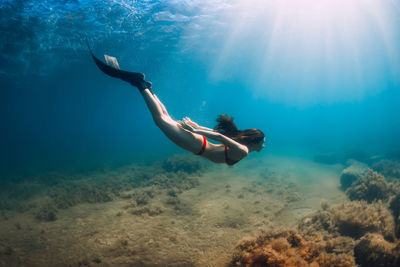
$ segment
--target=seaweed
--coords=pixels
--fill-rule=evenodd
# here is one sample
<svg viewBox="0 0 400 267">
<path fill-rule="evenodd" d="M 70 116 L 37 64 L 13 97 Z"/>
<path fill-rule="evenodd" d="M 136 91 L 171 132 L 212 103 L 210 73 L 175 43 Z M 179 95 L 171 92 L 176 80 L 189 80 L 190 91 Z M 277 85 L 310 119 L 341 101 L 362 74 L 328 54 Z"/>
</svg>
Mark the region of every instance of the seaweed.
<svg viewBox="0 0 400 267">
<path fill-rule="evenodd" d="M 390 202 L 389 206 L 392 212 L 395 219 L 396 227 L 396 228 L 395 232 L 397 237 L 400 238 L 400 193 L 398 193 L 395 197 L 394 196 Z"/>
<path fill-rule="evenodd" d="M 48 193 L 56 207 L 60 209 L 65 209 L 74 205 L 82 203 L 95 203 L 108 202 L 113 199 L 113 195 L 109 187 L 103 185 L 97 184 L 93 181 L 84 183 L 82 182 L 75 182 L 75 181 L 55 188 Z"/>
<path fill-rule="evenodd" d="M 330 247 L 336 242 L 326 239 L 319 235 L 302 235 L 294 230 L 286 231 L 281 230 L 274 232 L 265 232 L 254 238 L 245 238 L 240 241 L 235 248 L 231 265 L 234 266 L 265 266 L 269 267 L 290 266 L 356 266 L 353 256 L 343 253 L 337 253 Z"/>
<path fill-rule="evenodd" d="M 335 236 L 346 236 L 358 239 L 359 238 L 368 233 L 378 233 L 384 236 L 386 240 L 393 241 L 395 234 L 394 235 L 395 226 L 394 219 L 389 210 L 381 202 L 369 204 L 363 201 L 355 201 L 339 205 L 319 211 L 314 214 L 304 217 L 299 224 L 299 230 L 305 233 L 310 234 L 317 232 L 324 231 Z"/>
<path fill-rule="evenodd" d="M 143 183 L 142 186 L 157 186 L 158 188 L 174 190 L 176 194 L 177 193 L 191 189 L 199 185 L 198 177 L 189 176 L 186 172 L 178 171 L 177 173 L 173 172 L 162 173 L 156 175 L 152 178 Z"/>
<path fill-rule="evenodd" d="M 371 266 L 400 266 L 400 241 L 395 238 L 394 231 L 394 218 L 386 205 L 381 202 L 368 203 L 364 201 L 355 201 L 331 207 L 322 201 L 321 205 L 322 209 L 313 214 L 304 217 L 298 225 L 298 231 L 286 230 L 264 232 L 254 238 L 243 238 L 235 248 L 231 265 L 238 266 L 358 266 L 366 267 Z M 392 199 L 390 207 L 396 216 L 400 197 Z"/>
<path fill-rule="evenodd" d="M 351 200 L 364 200 L 368 202 L 371 202 L 379 200 L 383 200 L 383 201 L 387 200 L 391 192 L 391 190 L 389 186 L 382 175 L 369 169 L 363 176 L 356 181 L 352 183 L 350 187 L 346 191 L 346 193 Z"/>
<path fill-rule="evenodd" d="M 199 181 L 198 177 L 205 168 L 205 165 L 198 159 L 184 155 L 178 155 L 170 158 L 160 163 L 160 162 L 147 166 L 135 164 L 112 171 L 91 173 L 85 176 L 79 175 L 66 175 L 54 173 L 45 174 L 32 178 L 32 181 L 22 181 L 18 184 L 9 184 L 5 187 L 1 187 L 0 210 L 17 210 L 23 212 L 36 208 L 36 202 L 31 200 L 35 197 L 50 197 L 53 206 L 57 209 L 65 209 L 83 203 L 99 203 L 112 201 L 118 197 L 125 198 L 135 198 L 138 205 L 144 205 L 148 203 L 150 198 L 152 198 L 156 189 L 152 189 L 140 195 L 132 195 L 123 193 L 134 188 L 143 187 L 154 186 L 158 189 L 168 189 L 171 196 L 176 196 L 184 191 L 195 187 L 199 185 Z M 47 216 L 41 216 L 46 213 L 43 211 L 39 217 L 43 219 Z"/>
<path fill-rule="evenodd" d="M 182 172 L 190 174 L 197 173 L 199 173 L 204 167 L 204 166 L 203 162 L 199 160 L 200 159 L 191 156 L 189 157 L 186 155 L 175 155 L 162 162 L 162 168 L 168 172 Z"/>
<path fill-rule="evenodd" d="M 132 195 L 133 198 L 136 203 L 136 205 L 140 206 L 147 205 L 150 201 L 150 199 L 154 198 L 154 194 L 153 194 L 152 190 L 148 189 L 146 190 L 136 190 Z"/>
<path fill-rule="evenodd" d="M 400 193 L 398 194 L 394 197 L 392 199 L 390 202 L 390 206 L 389 204 L 391 210 L 392 210 L 394 216 L 397 217 L 400 215 Z"/>
<path fill-rule="evenodd" d="M 354 182 L 358 180 L 367 172 L 368 168 L 365 164 L 355 161 L 350 161 L 351 165 L 342 171 L 340 178 L 341 190 L 345 190 L 351 186 Z"/>
<path fill-rule="evenodd" d="M 400 165 L 396 162 L 387 160 L 381 160 L 373 165 L 374 169 L 381 172 L 379 173 L 369 169 L 364 173 L 358 168 L 348 169 L 353 166 L 353 165 L 343 171 L 341 178 L 342 188 L 346 188 L 346 193 L 351 200 L 363 200 L 369 202 L 383 201 L 385 203 L 389 206 L 393 214 L 395 225 L 395 231 L 394 229 L 395 236 L 400 237 L 400 224 L 399 220 L 400 206 L 400 179 L 392 178 L 397 175 L 397 169 Z M 387 175 L 384 177 L 381 173 Z"/>
<path fill-rule="evenodd" d="M 361 238 L 360 242 L 355 246 L 354 250 L 354 254 L 357 264 L 364 266 L 381 266 L 394 267 L 400 265 L 400 242 L 396 243 L 398 244 L 387 242 L 380 234 L 373 234 L 369 233 Z"/>
</svg>

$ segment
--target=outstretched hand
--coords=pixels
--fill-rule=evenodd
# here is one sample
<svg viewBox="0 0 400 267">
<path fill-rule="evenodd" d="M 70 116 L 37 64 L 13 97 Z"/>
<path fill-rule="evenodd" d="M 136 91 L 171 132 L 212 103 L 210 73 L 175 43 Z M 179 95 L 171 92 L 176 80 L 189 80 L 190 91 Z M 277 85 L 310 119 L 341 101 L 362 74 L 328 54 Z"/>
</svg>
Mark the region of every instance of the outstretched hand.
<svg viewBox="0 0 400 267">
<path fill-rule="evenodd" d="M 183 122 L 187 123 L 186 124 L 195 128 L 199 128 L 199 125 L 191 120 L 189 117 L 185 117 L 184 119 L 183 117 Z"/>
<path fill-rule="evenodd" d="M 188 124 L 186 119 L 185 118 L 181 121 L 177 121 L 178 125 L 184 129 L 189 131 L 191 132 L 195 132 L 195 128 L 194 128 L 190 125 Z"/>
</svg>

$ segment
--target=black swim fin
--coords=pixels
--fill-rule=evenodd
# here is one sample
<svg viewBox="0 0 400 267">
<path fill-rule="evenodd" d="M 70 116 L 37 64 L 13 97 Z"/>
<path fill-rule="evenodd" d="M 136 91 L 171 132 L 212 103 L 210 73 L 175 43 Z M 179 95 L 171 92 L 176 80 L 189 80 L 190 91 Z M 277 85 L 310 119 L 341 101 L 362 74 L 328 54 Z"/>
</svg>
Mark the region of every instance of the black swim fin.
<svg viewBox="0 0 400 267">
<path fill-rule="evenodd" d="M 138 88 L 140 92 L 141 92 L 147 88 L 151 91 L 152 86 L 151 82 L 144 81 L 145 77 L 144 73 L 139 73 L 131 72 L 120 70 L 116 58 L 105 55 L 108 64 L 103 62 L 94 55 L 91 49 L 87 40 L 86 41 L 87 45 L 91 55 L 99 69 L 104 73 L 112 77 L 117 78 L 129 83 L 134 86 Z"/>
</svg>

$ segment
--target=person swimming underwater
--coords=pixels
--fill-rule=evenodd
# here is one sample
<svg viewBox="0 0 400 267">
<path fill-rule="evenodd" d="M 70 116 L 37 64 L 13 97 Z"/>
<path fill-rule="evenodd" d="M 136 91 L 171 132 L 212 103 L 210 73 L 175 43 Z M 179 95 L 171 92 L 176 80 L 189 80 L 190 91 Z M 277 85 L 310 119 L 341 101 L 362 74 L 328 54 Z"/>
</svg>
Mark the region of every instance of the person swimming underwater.
<svg viewBox="0 0 400 267">
<path fill-rule="evenodd" d="M 96 57 L 87 43 L 91 55 L 100 70 L 111 77 L 118 78 L 138 88 L 143 97 L 155 123 L 168 138 L 178 146 L 195 154 L 206 158 L 215 163 L 225 163 L 229 165 L 234 165 L 242 159 L 246 157 L 249 153 L 255 151 L 259 152 L 264 146 L 265 140 L 265 136 L 263 132 L 257 129 L 238 130 L 232 118 L 226 115 L 218 115 L 216 128 L 212 129 L 201 126 L 194 122 L 188 117 L 183 118 L 182 121 L 176 121 L 170 116 L 165 107 L 152 90 L 152 83 L 145 80 L 145 74 L 120 70 L 117 58 L 105 55 L 106 64 Z M 223 144 L 215 144 L 207 140 L 207 138 L 217 141 Z"/>
</svg>

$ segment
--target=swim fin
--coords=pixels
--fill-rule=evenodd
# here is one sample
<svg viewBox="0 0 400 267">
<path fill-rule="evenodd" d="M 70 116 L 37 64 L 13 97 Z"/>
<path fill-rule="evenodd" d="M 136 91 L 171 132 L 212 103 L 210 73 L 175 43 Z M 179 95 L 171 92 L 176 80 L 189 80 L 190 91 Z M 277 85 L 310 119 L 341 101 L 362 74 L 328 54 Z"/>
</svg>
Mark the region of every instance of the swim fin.
<svg viewBox="0 0 400 267">
<path fill-rule="evenodd" d="M 151 82 L 144 81 L 145 77 L 144 73 L 139 73 L 124 71 L 119 69 L 119 65 L 117 59 L 108 55 L 104 55 L 106 60 L 107 64 L 103 62 L 94 55 L 91 49 L 87 40 L 86 41 L 87 45 L 91 55 L 99 69 L 104 73 L 112 77 L 117 78 L 129 83 L 134 86 L 138 88 L 140 92 L 141 92 L 147 88 L 151 91 L 152 86 Z"/>
</svg>

